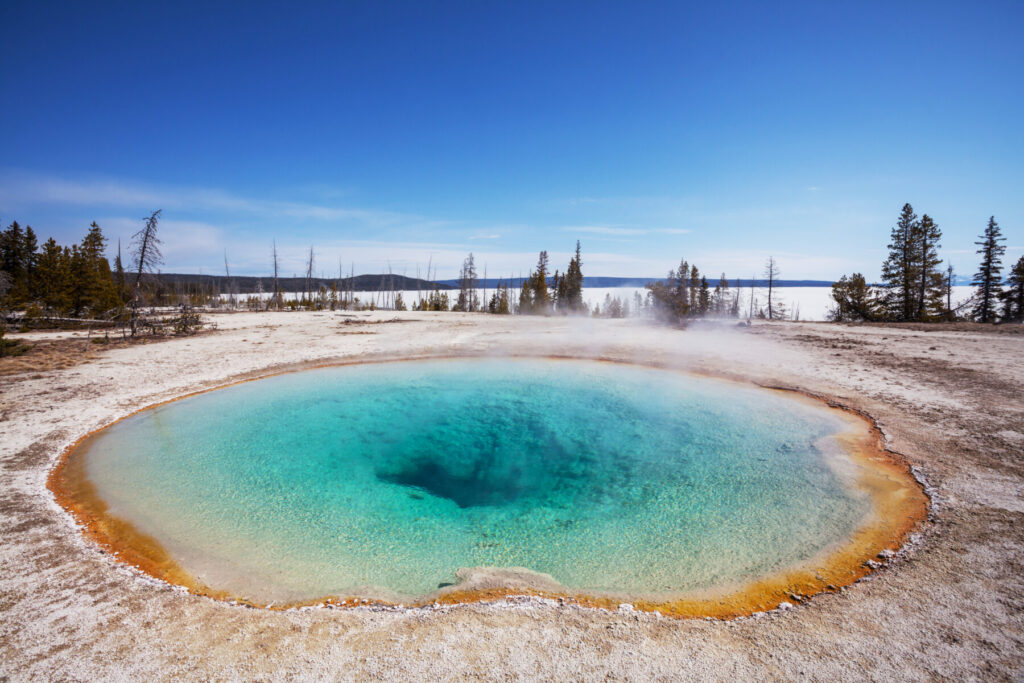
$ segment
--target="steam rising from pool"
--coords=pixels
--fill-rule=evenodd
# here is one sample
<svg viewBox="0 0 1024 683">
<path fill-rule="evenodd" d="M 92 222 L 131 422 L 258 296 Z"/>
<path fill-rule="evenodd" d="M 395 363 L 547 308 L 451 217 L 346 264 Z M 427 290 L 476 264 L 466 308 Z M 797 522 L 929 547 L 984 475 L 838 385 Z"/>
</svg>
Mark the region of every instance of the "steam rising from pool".
<svg viewBox="0 0 1024 683">
<path fill-rule="evenodd" d="M 355 595 L 400 600 L 422 598 L 456 582 L 460 567 L 518 567 L 549 575 L 569 591 L 660 599 L 749 581 L 796 566 L 840 544 L 871 514 L 871 501 L 853 485 L 848 463 L 831 438 L 847 425 L 829 410 L 770 391 L 663 370 L 587 361 L 468 359 L 355 365 L 279 376 L 203 394 L 140 413 L 102 432 L 85 453 L 85 471 L 111 512 L 157 540 L 185 570 L 210 587 L 262 602 L 303 600 L 329 595 Z"/>
</svg>

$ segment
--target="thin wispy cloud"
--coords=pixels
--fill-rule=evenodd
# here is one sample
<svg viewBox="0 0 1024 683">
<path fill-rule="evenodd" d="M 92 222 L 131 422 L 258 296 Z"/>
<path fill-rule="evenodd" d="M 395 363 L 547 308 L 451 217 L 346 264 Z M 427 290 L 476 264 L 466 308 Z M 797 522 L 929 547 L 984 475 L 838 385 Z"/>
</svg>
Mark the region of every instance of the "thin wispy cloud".
<svg viewBox="0 0 1024 683">
<path fill-rule="evenodd" d="M 682 228 L 637 228 L 606 226 L 566 226 L 562 228 L 562 231 L 586 234 L 617 236 L 638 236 L 654 234 L 665 234 L 680 235 L 692 232 L 691 230 Z"/>
<path fill-rule="evenodd" d="M 605 226 L 567 226 L 562 228 L 563 231 L 575 233 L 620 236 L 630 236 L 646 234 L 648 231 L 642 229 L 613 227 Z"/>
<path fill-rule="evenodd" d="M 114 207 L 146 209 L 186 209 L 190 211 L 210 211 L 329 222 L 358 222 L 368 227 L 375 227 L 413 224 L 424 229 L 447 225 L 446 221 L 429 220 L 422 216 L 386 210 L 291 201 L 281 201 L 248 197 L 213 188 L 156 186 L 118 179 L 71 179 L 28 173 L 7 171 L 0 174 L 0 208 L 10 211 L 17 208 L 37 204 L 56 204 L 87 207 Z"/>
</svg>

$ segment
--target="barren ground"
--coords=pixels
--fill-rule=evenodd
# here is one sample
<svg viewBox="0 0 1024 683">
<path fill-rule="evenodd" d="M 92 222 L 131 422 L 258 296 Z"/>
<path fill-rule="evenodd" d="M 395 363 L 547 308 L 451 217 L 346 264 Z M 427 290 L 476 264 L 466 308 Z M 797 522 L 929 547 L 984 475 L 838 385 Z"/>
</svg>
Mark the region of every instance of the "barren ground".
<svg viewBox="0 0 1024 683">
<path fill-rule="evenodd" d="M 369 314 L 300 313 L 219 315 L 217 333 L 151 344 L 87 350 L 78 358 L 67 333 L 59 333 L 61 356 L 40 366 L 0 369 L 0 680 L 66 679 L 489 678 L 601 679 L 605 678 L 1020 679 L 1024 674 L 1024 338 L 1022 328 L 846 326 L 807 323 L 755 324 L 752 329 L 699 325 L 683 331 L 646 326 L 634 320 L 575 320 L 453 314 Z M 79 437 L 145 405 L 287 367 L 364 357 L 463 352 L 542 353 L 642 360 L 736 375 L 822 394 L 875 416 L 893 448 L 918 469 L 933 494 L 932 517 L 892 563 L 839 593 L 821 595 L 795 609 L 730 621 L 672 620 L 652 614 L 561 606 L 534 599 L 418 610 L 326 609 L 280 612 L 243 608 L 188 594 L 122 566 L 84 540 L 44 485 L 47 473 L 60 454 Z M 33 343 L 47 343 L 45 333 L 32 333 Z"/>
</svg>

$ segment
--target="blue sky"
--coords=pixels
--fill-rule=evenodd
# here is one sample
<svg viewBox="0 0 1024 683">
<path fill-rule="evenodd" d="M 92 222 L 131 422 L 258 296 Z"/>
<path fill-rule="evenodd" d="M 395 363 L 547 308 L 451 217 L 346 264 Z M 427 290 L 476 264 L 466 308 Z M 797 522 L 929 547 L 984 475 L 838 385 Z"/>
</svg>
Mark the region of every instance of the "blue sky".
<svg viewBox="0 0 1024 683">
<path fill-rule="evenodd" d="M 560 268 L 580 238 L 589 275 L 661 276 L 683 256 L 714 275 L 751 276 L 774 254 L 786 278 L 832 278 L 856 270 L 877 278 L 890 228 L 904 201 L 933 216 L 944 230 L 943 253 L 963 275 L 974 271 L 973 242 L 993 213 L 1008 236 L 1008 260 L 1020 257 L 1024 243 L 1024 2 L 835 2 L 635 3 L 613 2 L 81 3 L 11 0 L 0 4 L 0 222 L 16 220 L 63 242 L 79 239 L 93 219 L 113 238 L 126 240 L 150 210 L 164 209 L 165 271 L 222 272 L 225 248 L 235 273 L 267 273 L 271 241 L 276 238 L 286 272 L 298 272 L 311 244 L 325 275 L 354 262 L 356 272 L 423 272 L 431 260 L 440 278 L 454 276 L 465 253 L 472 250 L 491 276 L 528 271 L 543 248 Z"/>
</svg>

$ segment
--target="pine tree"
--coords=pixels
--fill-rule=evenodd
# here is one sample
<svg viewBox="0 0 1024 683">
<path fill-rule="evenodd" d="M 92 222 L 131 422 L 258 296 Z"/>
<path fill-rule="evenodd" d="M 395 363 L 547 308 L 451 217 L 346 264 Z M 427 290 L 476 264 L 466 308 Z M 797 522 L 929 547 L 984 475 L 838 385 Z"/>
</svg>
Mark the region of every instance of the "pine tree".
<svg viewBox="0 0 1024 683">
<path fill-rule="evenodd" d="M 38 285 L 36 295 L 42 306 L 48 315 L 65 315 L 70 313 L 71 302 L 70 294 L 74 287 L 70 275 L 70 265 L 63 249 L 62 249 L 51 236 L 43 245 L 41 252 L 38 257 L 36 268 Z"/>
<path fill-rule="evenodd" d="M 832 285 L 831 295 L 835 305 L 829 312 L 829 319 L 837 322 L 848 321 L 870 321 L 877 318 L 877 302 L 873 291 L 867 284 L 863 274 L 855 273 L 848 278 L 844 275 Z"/>
<path fill-rule="evenodd" d="M 688 302 L 691 315 L 696 315 L 699 311 L 699 300 L 700 272 L 696 265 L 691 265 L 688 281 L 689 295 Z"/>
<path fill-rule="evenodd" d="M 505 315 L 510 314 L 510 304 L 509 289 L 507 284 L 503 283 L 499 289 L 499 296 L 495 313 Z"/>
<path fill-rule="evenodd" d="M 954 280 L 954 268 L 952 263 L 947 263 L 947 267 L 943 279 L 943 288 L 945 293 L 946 303 L 943 318 L 947 321 L 953 321 L 956 317 L 952 307 L 952 295 Z"/>
<path fill-rule="evenodd" d="M 27 292 L 27 298 L 32 300 L 36 282 L 36 275 L 35 271 L 38 247 L 38 243 L 37 238 L 31 226 L 26 226 L 23 242 L 22 251 L 25 261 L 25 284 Z"/>
<path fill-rule="evenodd" d="M 121 251 L 121 244 L 119 238 L 118 243 L 118 251 L 115 259 L 114 278 L 119 304 L 123 306 L 128 300 L 126 277 Z"/>
<path fill-rule="evenodd" d="M 941 261 L 938 254 L 942 232 L 930 216 L 925 213 L 917 224 L 912 237 L 917 258 L 915 265 L 917 285 L 915 318 L 922 321 L 939 317 L 942 312 L 943 276 L 937 268 Z"/>
<path fill-rule="evenodd" d="M 120 306 L 113 276 L 108 262 L 105 256 L 106 240 L 99 225 L 93 221 L 79 248 L 81 262 L 80 266 L 79 285 L 82 289 L 82 306 L 95 315 L 102 315 Z"/>
<path fill-rule="evenodd" d="M 706 277 L 701 276 L 697 266 L 690 264 L 685 259 L 680 262 L 678 270 L 670 270 L 665 280 L 649 283 L 645 286 L 651 306 L 656 314 L 663 319 L 673 322 L 680 322 L 699 315 L 705 315 L 712 310 L 713 301 L 709 284 Z M 724 290 L 716 288 L 716 292 L 720 292 L 724 297 Z M 606 312 L 611 302 L 606 302 L 605 306 Z M 728 289 L 728 283 L 724 281 L 724 287 Z M 623 306 L 623 314 L 628 309 Z"/>
<path fill-rule="evenodd" d="M 532 277 L 522 279 L 518 307 L 518 313 L 525 315 L 533 313 L 532 285 Z"/>
<path fill-rule="evenodd" d="M 0 234 L 0 270 L 6 272 L 10 281 L 7 297 L 12 305 L 24 303 L 28 300 L 30 295 L 29 272 L 32 256 L 26 252 L 27 240 L 26 232 L 17 221 L 13 221 L 4 232 Z"/>
<path fill-rule="evenodd" d="M 1001 258 L 1005 251 L 1005 246 L 999 243 L 1005 241 L 998 225 L 992 215 L 984 232 L 980 237 L 981 241 L 974 243 L 980 247 L 977 253 L 983 257 L 978 271 L 974 277 L 973 283 L 977 288 L 976 294 L 978 301 L 973 312 L 974 318 L 983 323 L 994 322 L 996 315 L 995 306 L 1001 292 L 1000 275 L 1002 268 Z"/>
<path fill-rule="evenodd" d="M 1004 307 L 1003 314 L 1003 319 L 1007 321 L 1020 322 L 1024 321 L 1024 256 L 1021 256 L 1011 269 L 1006 283 L 1008 287 L 1001 293 Z"/>
<path fill-rule="evenodd" d="M 723 316 L 728 312 L 728 308 L 730 304 L 730 284 L 726 278 L 725 273 L 722 273 L 715 288 L 712 309 L 716 316 Z"/>
<path fill-rule="evenodd" d="M 559 294 L 559 305 L 562 306 L 562 298 L 564 297 L 565 304 L 564 309 L 570 312 L 579 312 L 585 309 L 582 296 L 583 280 L 580 243 L 577 239 L 575 254 L 571 260 L 564 276 L 564 294 Z"/>
<path fill-rule="evenodd" d="M 670 300 L 670 310 L 674 311 L 676 317 L 681 320 L 689 316 L 691 312 L 690 298 L 690 267 L 688 262 L 682 258 L 678 270 L 674 274 L 671 270 L 668 275 L 668 279 L 670 286 L 674 283 L 675 287 L 674 300 Z"/>
<path fill-rule="evenodd" d="M 569 313 L 570 309 L 568 299 L 568 272 L 561 276 L 556 269 L 553 279 L 553 305 L 555 310 L 563 314 Z"/>
<path fill-rule="evenodd" d="M 698 301 L 698 308 L 700 316 L 706 316 L 710 309 L 710 297 L 709 284 L 706 277 L 702 275 L 700 282 Z"/>
<path fill-rule="evenodd" d="M 473 312 L 479 309 L 479 298 L 477 292 L 477 272 L 475 266 L 474 256 L 471 252 L 464 261 L 460 271 L 459 284 L 460 290 L 455 306 L 455 310 L 466 312 Z"/>
<path fill-rule="evenodd" d="M 547 251 L 541 251 L 539 255 L 537 267 L 531 278 L 531 300 L 532 298 L 531 312 L 538 314 L 546 314 L 550 312 L 551 306 L 551 302 L 547 282 L 549 262 Z"/>
<path fill-rule="evenodd" d="M 891 319 L 905 321 L 913 319 L 916 312 L 915 286 L 918 282 L 918 260 L 915 245 L 915 238 L 920 229 L 917 216 L 908 202 L 902 209 L 896 226 L 892 228 L 888 256 L 882 267 L 882 277 L 886 287 L 884 302 L 888 315 Z"/>
</svg>

